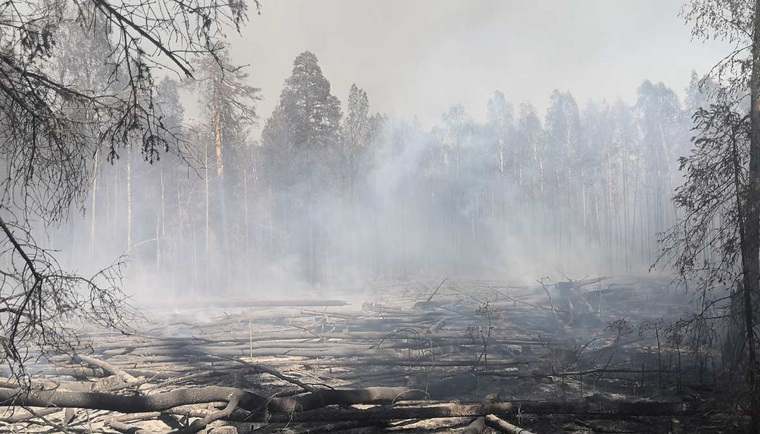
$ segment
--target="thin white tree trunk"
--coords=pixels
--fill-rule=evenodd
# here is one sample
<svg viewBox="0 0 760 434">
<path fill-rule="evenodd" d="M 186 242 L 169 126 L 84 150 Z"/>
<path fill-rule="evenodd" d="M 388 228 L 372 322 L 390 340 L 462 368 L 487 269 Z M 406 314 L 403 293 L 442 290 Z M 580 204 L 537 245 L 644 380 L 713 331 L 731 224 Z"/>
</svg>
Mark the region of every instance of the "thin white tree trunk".
<svg viewBox="0 0 760 434">
<path fill-rule="evenodd" d="M 94 162 L 92 188 L 91 216 L 90 235 L 90 246 L 89 253 L 92 258 L 94 255 L 94 247 L 96 232 L 96 209 L 97 201 L 96 199 L 98 183 L 99 159 L 100 149 L 98 148 L 95 153 Z"/>
<path fill-rule="evenodd" d="M 127 149 L 127 217 L 127 252 L 131 251 L 133 243 L 132 242 L 132 193 L 131 170 L 131 145 L 129 145 Z"/>
</svg>

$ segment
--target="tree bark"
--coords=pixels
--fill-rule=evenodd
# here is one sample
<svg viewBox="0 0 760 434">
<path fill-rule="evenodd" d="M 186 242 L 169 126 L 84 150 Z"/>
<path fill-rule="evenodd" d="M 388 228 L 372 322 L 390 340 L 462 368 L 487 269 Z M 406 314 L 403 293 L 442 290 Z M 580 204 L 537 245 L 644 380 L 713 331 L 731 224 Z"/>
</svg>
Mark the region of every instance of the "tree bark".
<svg viewBox="0 0 760 434">
<path fill-rule="evenodd" d="M 746 203 L 746 218 L 744 222 L 745 240 L 743 252 L 744 314 L 746 331 L 746 342 L 748 350 L 748 361 L 747 380 L 749 389 L 751 418 L 750 429 L 752 433 L 760 433 L 760 401 L 757 396 L 756 361 L 754 326 L 754 303 L 757 298 L 757 293 L 760 287 L 760 100 L 760 12 L 760 0 L 755 0 L 754 27 L 752 49 L 752 73 L 750 85 L 751 99 L 751 109 L 750 113 L 751 127 L 748 188 Z"/>
</svg>

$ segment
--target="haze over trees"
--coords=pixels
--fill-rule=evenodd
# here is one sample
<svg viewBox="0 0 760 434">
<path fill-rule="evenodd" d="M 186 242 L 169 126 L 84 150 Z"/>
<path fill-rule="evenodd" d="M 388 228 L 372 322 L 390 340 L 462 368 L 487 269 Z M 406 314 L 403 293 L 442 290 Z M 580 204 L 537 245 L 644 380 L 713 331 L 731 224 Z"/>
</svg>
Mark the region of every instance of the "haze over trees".
<svg viewBox="0 0 760 434">
<path fill-rule="evenodd" d="M 596 311 L 579 285 L 585 276 L 638 275 L 653 270 L 679 278 L 695 298 L 695 311 L 671 325 L 639 323 L 640 335 L 656 331 L 658 375 L 662 374 L 660 332 L 678 358 L 676 391 L 681 394 L 681 352 L 690 353 L 701 384 L 707 360 L 712 360 L 713 386 L 718 385 L 714 356 L 720 349 L 725 385 L 736 386 L 735 407 L 748 416 L 750 432 L 760 432 L 756 333 L 760 295 L 760 14 L 760 1 L 688 0 L 682 13 L 698 37 L 723 37 L 739 47 L 704 77 L 694 72 L 687 89 L 672 89 L 654 77 L 639 84 L 634 103 L 618 99 L 577 101 L 569 90 L 554 89 L 544 112 L 497 89 L 482 103 L 487 117 L 477 120 L 455 100 L 432 128 L 377 112 L 358 75 L 341 102 L 314 52 L 297 54 L 272 113 L 260 113 L 261 92 L 245 67 L 238 66 L 225 45 L 225 32 L 238 30 L 246 20 L 247 3 L 192 0 L 121 3 L 100 0 L 67 2 L 54 0 L 0 4 L 0 349 L 0 362 L 25 393 L 33 386 L 25 366 L 34 358 L 76 353 L 83 331 L 95 326 L 128 333 L 132 311 L 122 285 L 144 297 L 204 299 L 297 290 L 319 295 L 331 289 L 442 276 L 494 277 L 541 285 L 550 306 L 526 304 L 549 313 L 558 335 L 566 312 L 572 327 L 591 316 L 597 329 L 602 317 L 602 276 L 598 280 Z M 211 416 L 229 417 L 238 406 L 254 413 L 271 404 L 257 395 L 215 390 L 204 402 L 228 401 L 229 408 Z M 485 318 L 487 325 L 466 327 L 471 341 L 483 342 L 472 373 L 483 358 L 486 371 L 493 312 L 487 300 L 467 317 Z M 602 378 L 631 326 L 618 317 L 604 330 L 616 332 L 606 366 L 592 370 Z M 557 313 L 546 275 L 563 276 L 553 287 L 570 301 Z M 130 387 L 143 380 L 103 365 Z M 574 363 L 551 365 L 552 375 L 573 373 Z M 248 317 L 249 355 L 254 358 L 252 317 Z M 444 326 L 444 318 L 424 327 L 433 336 Z M 300 387 L 297 398 L 316 390 L 284 377 Z M 208 416 L 192 427 L 196 433 L 214 419 Z M 429 307 L 445 278 L 421 306 Z M 585 301 L 574 306 L 569 290 Z"/>
<path fill-rule="evenodd" d="M 68 164 L 38 180 L 19 178 L 10 183 L 6 200 L 30 201 L 23 209 L 45 215 L 47 224 L 65 221 L 61 229 L 52 228 L 47 246 L 64 251 L 60 258 L 66 266 L 104 265 L 102 259 L 129 255 L 132 280 L 187 294 L 244 289 L 276 278 L 316 285 L 444 273 L 469 274 L 510 274 L 529 279 L 547 267 L 563 273 L 631 273 L 645 269 L 658 257 L 657 234 L 674 224 L 677 215 L 668 195 L 679 182 L 675 157 L 684 153 L 691 126 L 690 109 L 706 98 L 695 83 L 687 91 L 688 107 L 665 84 L 641 83 L 637 104 L 601 101 L 580 105 L 569 92 L 555 91 L 545 115 L 526 102 L 515 107 L 499 90 L 487 102 L 488 120 L 476 123 L 461 105 L 452 105 L 435 128 L 426 129 L 413 122 L 388 118 L 372 111 L 371 97 L 355 83 L 343 110 L 314 54 L 306 51 L 295 59 L 291 76 L 285 79 L 278 106 L 267 119 L 257 119 L 258 90 L 219 44 L 208 48 L 214 54 L 177 62 L 181 71 L 192 68 L 194 80 L 183 84 L 169 77 L 155 83 L 144 71 L 133 79 L 150 80 L 150 86 L 114 76 L 112 67 L 96 60 L 98 55 L 113 55 L 109 24 L 93 10 L 86 26 L 74 19 L 60 34 L 66 37 L 49 53 L 61 81 L 91 90 L 73 100 L 86 106 L 70 113 L 96 120 L 97 129 L 79 133 L 76 158 L 50 157 Z M 195 92 L 201 114 L 198 121 L 188 121 L 180 96 L 183 88 Z M 8 172 L 38 177 L 41 170 L 21 170 L 29 160 L 20 160 Z M 182 158 L 163 158 L 159 164 L 140 164 L 140 159 L 155 163 L 167 147 Z M 258 124 L 263 130 L 259 143 L 250 140 L 250 128 Z M 113 99 L 107 110 L 91 94 Z M 67 190 L 45 185 L 67 178 Z M 67 221 L 71 204 L 83 211 L 81 219 L 75 211 Z M 72 72 L 85 69 L 84 77 Z M 57 114 L 48 121 L 61 122 Z M 41 184 L 41 190 L 25 190 Z"/>
<path fill-rule="evenodd" d="M 139 190 L 154 189 L 164 212 L 145 220 L 161 224 L 141 225 L 137 249 L 131 256 L 140 269 L 183 291 L 210 291 L 208 282 L 230 282 L 220 286 L 257 285 L 240 279 L 251 275 L 320 284 L 448 272 L 463 274 L 537 273 L 536 264 L 570 274 L 586 269 L 602 274 L 644 272 L 658 256 L 658 235 L 675 223 L 678 213 L 669 196 L 680 182 L 677 158 L 688 150 L 693 105 L 706 99 L 694 76 L 684 103 L 664 83 L 642 82 L 635 105 L 595 100 L 580 106 L 570 92 L 554 91 L 546 114 L 539 114 L 528 102 L 514 106 L 499 90 L 487 101 L 488 119 L 476 123 L 461 105 L 452 105 L 433 129 L 373 113 L 370 96 L 356 84 L 351 87 L 343 110 L 314 54 L 306 51 L 295 58 L 291 77 L 285 78 L 278 106 L 267 119 L 255 120 L 256 89 L 245 84 L 240 71 L 218 73 L 227 84 L 214 89 L 214 70 L 199 68 L 201 121 L 188 127 L 193 158 L 203 170 L 192 172 L 179 160 L 143 169 L 154 175 L 138 175 Z M 118 201 L 94 206 L 103 219 L 115 214 Z M 256 121 L 263 130 L 259 143 L 252 143 L 247 131 Z M 115 255 L 124 244 L 123 239 L 113 246 L 100 242 L 98 247 Z M 122 169 L 102 164 L 102 172 L 115 176 Z M 169 90 L 179 85 L 168 80 L 163 85 Z M 218 110 L 215 100 L 227 105 Z"/>
</svg>

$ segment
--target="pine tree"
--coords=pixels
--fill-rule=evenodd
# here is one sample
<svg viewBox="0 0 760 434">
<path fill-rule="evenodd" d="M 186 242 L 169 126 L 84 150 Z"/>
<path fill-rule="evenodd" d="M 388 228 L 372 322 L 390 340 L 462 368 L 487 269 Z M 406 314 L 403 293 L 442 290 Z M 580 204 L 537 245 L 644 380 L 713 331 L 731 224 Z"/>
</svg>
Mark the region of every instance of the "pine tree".
<svg viewBox="0 0 760 434">
<path fill-rule="evenodd" d="M 353 84 L 349 91 L 347 112 L 342 126 L 341 145 L 339 159 L 341 182 L 349 198 L 349 202 L 356 202 L 356 185 L 359 175 L 359 171 L 365 160 L 378 129 L 374 117 L 370 115 L 369 100 L 365 91 Z"/>
<path fill-rule="evenodd" d="M 246 136 L 250 127 L 256 123 L 256 105 L 260 97 L 260 89 L 248 84 L 248 73 L 242 68 L 234 66 L 231 61 L 227 49 L 201 59 L 196 66 L 199 79 L 196 84 L 204 114 L 205 143 L 208 147 L 205 153 L 209 156 L 205 170 L 207 190 L 208 217 L 206 240 L 206 263 L 209 267 L 207 278 L 219 283 L 235 278 L 246 265 L 244 261 L 247 242 L 245 237 L 246 217 L 242 211 L 245 205 L 245 189 L 250 150 Z M 226 258 L 219 262 L 213 258 Z"/>
<path fill-rule="evenodd" d="M 299 230 L 301 260 L 305 276 L 313 284 L 319 281 L 319 256 L 325 253 L 319 251 L 318 241 L 322 230 L 317 224 L 321 204 L 316 199 L 319 193 L 331 187 L 336 181 L 331 170 L 332 161 L 336 158 L 339 136 L 340 123 L 342 115 L 339 100 L 331 94 L 329 81 L 324 77 L 316 56 L 308 51 L 296 56 L 291 76 L 286 81 L 280 97 L 279 105 L 267 123 L 262 139 L 268 154 L 278 156 L 277 161 L 283 165 L 276 167 L 281 176 L 286 176 L 285 185 L 298 199 L 299 209 L 295 210 L 300 215 Z"/>
</svg>

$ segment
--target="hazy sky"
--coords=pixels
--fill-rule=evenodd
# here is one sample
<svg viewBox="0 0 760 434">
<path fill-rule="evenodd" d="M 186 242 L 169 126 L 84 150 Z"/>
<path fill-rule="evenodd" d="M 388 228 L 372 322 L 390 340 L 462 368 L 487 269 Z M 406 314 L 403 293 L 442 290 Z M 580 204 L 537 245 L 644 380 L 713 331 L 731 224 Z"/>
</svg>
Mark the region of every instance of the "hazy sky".
<svg viewBox="0 0 760 434">
<path fill-rule="evenodd" d="M 461 102 L 476 119 L 485 119 L 487 99 L 499 88 L 515 106 L 524 100 L 535 104 L 543 116 L 551 91 L 556 88 L 572 92 L 582 106 L 589 98 L 613 100 L 620 96 L 627 102 L 635 101 L 636 89 L 644 79 L 663 82 L 681 94 L 688 82 L 692 68 L 702 73 L 727 53 L 727 45 L 692 41 L 689 27 L 678 15 L 682 0 L 307 0 L 262 0 L 261 16 L 251 10 L 250 20 L 241 37 L 233 36 L 231 40 L 233 59 L 240 64 L 248 64 L 252 84 L 262 89 L 264 99 L 260 104 L 261 128 L 276 103 L 284 81 L 290 74 L 294 57 L 307 49 L 316 54 L 336 96 L 345 104 L 350 85 L 354 82 L 367 91 L 373 110 L 410 119 L 416 115 L 425 126 L 435 123 L 450 105 Z"/>
</svg>

